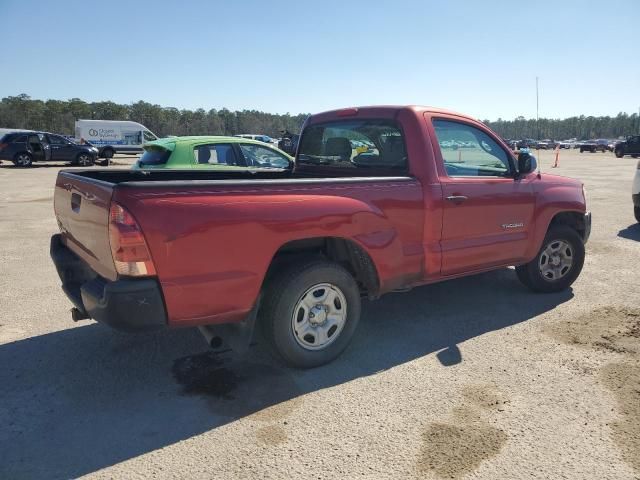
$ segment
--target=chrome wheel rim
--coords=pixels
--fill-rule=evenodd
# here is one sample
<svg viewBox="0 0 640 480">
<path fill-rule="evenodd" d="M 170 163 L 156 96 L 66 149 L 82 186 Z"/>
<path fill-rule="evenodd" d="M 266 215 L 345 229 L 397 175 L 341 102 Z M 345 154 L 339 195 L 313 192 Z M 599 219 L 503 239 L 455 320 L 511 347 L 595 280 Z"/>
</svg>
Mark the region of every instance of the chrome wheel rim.
<svg viewBox="0 0 640 480">
<path fill-rule="evenodd" d="M 539 260 L 539 269 L 542 276 L 545 280 L 550 282 L 558 280 L 564 277 L 568 274 L 572 267 L 574 258 L 572 246 L 567 242 L 563 240 L 555 240 L 549 242 L 541 254 Z"/>
<path fill-rule="evenodd" d="M 20 166 L 24 166 L 29 164 L 30 160 L 28 155 L 24 154 L 22 154 L 18 156 L 17 161 Z"/>
<path fill-rule="evenodd" d="M 304 292 L 296 304 L 291 320 L 292 333 L 298 345 L 307 350 L 320 350 L 326 348 L 338 338 L 345 325 L 347 316 L 347 301 L 341 290 L 335 285 L 328 283 L 321 283 L 313 286 Z"/>
<path fill-rule="evenodd" d="M 89 157 L 86 155 L 80 155 L 79 158 L 79 164 L 83 166 L 84 166 L 88 165 L 89 161 Z"/>
</svg>

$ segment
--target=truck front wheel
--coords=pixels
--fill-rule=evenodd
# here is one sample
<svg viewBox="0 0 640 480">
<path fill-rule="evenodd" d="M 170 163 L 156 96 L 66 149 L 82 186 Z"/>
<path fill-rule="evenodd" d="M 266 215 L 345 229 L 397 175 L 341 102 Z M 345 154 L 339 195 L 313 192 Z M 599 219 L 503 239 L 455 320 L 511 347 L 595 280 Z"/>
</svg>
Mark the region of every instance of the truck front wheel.
<svg viewBox="0 0 640 480">
<path fill-rule="evenodd" d="M 287 267 L 271 279 L 266 289 L 259 319 L 264 336 L 271 348 L 290 366 L 298 368 L 311 368 L 325 364 L 335 359 L 347 347 L 353 336 L 359 320 L 361 305 L 359 288 L 351 274 L 341 266 L 332 262 L 320 260 L 315 260 Z"/>
<path fill-rule="evenodd" d="M 577 278 L 582 270 L 585 254 L 584 242 L 578 233 L 573 229 L 565 225 L 558 225 L 550 228 L 536 257 L 529 263 L 516 267 L 517 276 L 522 283 L 534 291 L 548 293 L 561 291 L 567 289 Z"/>
</svg>

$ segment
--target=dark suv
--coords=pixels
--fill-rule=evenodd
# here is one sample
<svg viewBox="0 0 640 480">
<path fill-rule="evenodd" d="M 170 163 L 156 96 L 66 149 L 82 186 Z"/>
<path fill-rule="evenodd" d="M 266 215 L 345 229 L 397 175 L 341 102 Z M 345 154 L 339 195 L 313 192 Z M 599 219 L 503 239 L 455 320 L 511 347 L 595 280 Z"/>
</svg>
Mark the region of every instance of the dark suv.
<svg viewBox="0 0 640 480">
<path fill-rule="evenodd" d="M 0 140 L 0 160 L 12 161 L 17 167 L 30 167 L 33 162 L 48 161 L 66 161 L 83 166 L 93 165 L 97 157 L 98 149 L 89 144 L 80 145 L 62 136 L 43 132 L 13 132 L 4 135 Z"/>
<path fill-rule="evenodd" d="M 580 144 L 580 154 L 586 151 L 591 153 L 595 153 L 598 151 L 604 152 L 610 149 L 608 141 L 603 139 L 599 139 L 595 140 L 588 140 Z"/>
<path fill-rule="evenodd" d="M 640 157 L 640 135 L 636 135 L 627 137 L 626 141 L 619 142 L 615 145 L 614 149 L 616 157 L 621 158 L 625 155 L 630 155 L 634 158 Z"/>
</svg>

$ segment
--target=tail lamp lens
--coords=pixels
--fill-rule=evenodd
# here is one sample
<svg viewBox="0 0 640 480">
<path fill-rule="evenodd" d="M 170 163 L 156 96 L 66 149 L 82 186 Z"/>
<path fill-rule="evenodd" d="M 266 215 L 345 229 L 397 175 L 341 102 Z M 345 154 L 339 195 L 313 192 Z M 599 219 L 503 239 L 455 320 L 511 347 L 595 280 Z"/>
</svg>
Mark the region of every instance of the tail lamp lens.
<svg viewBox="0 0 640 480">
<path fill-rule="evenodd" d="M 116 203 L 112 203 L 110 208 L 109 231 L 110 244 L 115 267 L 118 274 L 130 276 L 149 276 L 157 274 L 148 248 L 140 227 L 130 213 L 124 208 Z"/>
</svg>

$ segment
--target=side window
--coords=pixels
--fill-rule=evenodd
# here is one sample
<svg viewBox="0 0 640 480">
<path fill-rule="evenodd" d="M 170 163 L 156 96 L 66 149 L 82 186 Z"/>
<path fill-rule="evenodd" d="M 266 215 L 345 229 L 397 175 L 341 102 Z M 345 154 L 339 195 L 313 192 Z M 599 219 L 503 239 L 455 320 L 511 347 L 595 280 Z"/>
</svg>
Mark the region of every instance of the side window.
<svg viewBox="0 0 640 480">
<path fill-rule="evenodd" d="M 194 157 L 197 164 L 229 165 L 238 165 L 237 157 L 236 157 L 235 152 L 231 144 L 209 144 L 207 145 L 201 145 L 194 148 Z"/>
<path fill-rule="evenodd" d="M 152 141 L 157 140 L 157 137 L 148 131 L 143 131 L 144 142 L 148 142 Z"/>
<path fill-rule="evenodd" d="M 289 165 L 289 161 L 284 155 L 279 153 L 272 149 L 253 144 L 239 144 L 240 148 L 246 160 L 247 166 L 273 168 L 287 168 Z"/>
<path fill-rule="evenodd" d="M 451 177 L 509 176 L 511 169 L 508 155 L 500 145 L 480 129 L 466 124 L 453 121 L 435 119 L 433 123 L 447 174 Z"/>
<path fill-rule="evenodd" d="M 49 140 L 50 144 L 55 145 L 66 145 L 70 143 L 67 140 L 62 137 L 53 135 L 48 135 Z"/>
<path fill-rule="evenodd" d="M 25 135 L 19 135 L 12 141 L 15 143 L 26 143 L 27 141 L 27 136 Z"/>
</svg>

